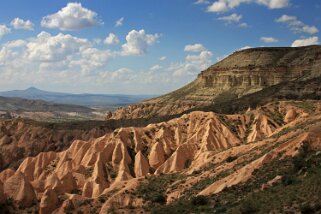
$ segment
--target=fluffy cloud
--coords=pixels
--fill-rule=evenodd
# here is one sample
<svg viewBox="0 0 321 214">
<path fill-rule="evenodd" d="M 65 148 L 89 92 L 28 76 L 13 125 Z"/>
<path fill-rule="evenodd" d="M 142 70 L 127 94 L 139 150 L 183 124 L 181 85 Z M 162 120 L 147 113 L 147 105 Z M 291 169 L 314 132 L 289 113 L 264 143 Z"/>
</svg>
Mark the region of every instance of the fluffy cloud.
<svg viewBox="0 0 321 214">
<path fill-rule="evenodd" d="M 235 23 L 238 23 L 238 27 L 243 28 L 247 28 L 248 26 L 248 24 L 244 22 L 242 23 L 239 23 L 242 19 L 242 15 L 239 15 L 235 13 L 232 14 L 228 16 L 223 16 L 218 18 L 218 20 L 225 22 L 226 26 L 227 25 Z"/>
<path fill-rule="evenodd" d="M 266 43 L 275 43 L 279 42 L 279 40 L 275 38 L 271 37 L 261 37 L 260 40 Z"/>
<path fill-rule="evenodd" d="M 26 53 L 28 59 L 35 61 L 54 62 L 64 60 L 69 56 L 75 54 L 89 46 L 89 42 L 85 39 L 80 39 L 67 34 L 67 35 L 60 33 L 58 35 L 54 36 L 46 32 L 41 32 L 36 38 L 27 43 L 26 48 L 27 46 Z"/>
<path fill-rule="evenodd" d="M 5 35 L 11 32 L 10 28 L 9 28 L 5 25 L 1 25 L 0 23 L 0 39 Z"/>
<path fill-rule="evenodd" d="M 188 50 L 189 51 L 195 52 L 199 52 L 199 54 L 192 54 L 194 55 L 189 54 L 185 57 L 185 61 L 181 63 L 172 63 L 166 70 L 172 73 L 173 76 L 181 76 L 179 77 L 193 76 L 197 74 L 200 70 L 204 70 L 212 64 L 212 59 L 213 55 L 211 51 L 207 50 L 203 45 L 199 44 L 195 44 L 193 45 L 186 45 L 184 51 Z"/>
<path fill-rule="evenodd" d="M 311 26 L 307 25 L 298 19 L 296 16 L 283 15 L 277 19 L 276 20 L 277 23 L 283 23 L 287 25 L 289 29 L 295 33 L 303 33 L 314 34 L 318 32 L 319 32 L 318 28 L 314 26 Z"/>
<path fill-rule="evenodd" d="M 173 73 L 173 76 L 193 76 L 197 74 L 200 70 L 204 70 L 212 64 L 212 56 L 213 56 L 212 52 L 211 52 L 207 50 L 201 52 L 197 55 L 187 55 L 184 63 L 176 63 L 171 65 L 171 66 L 167 69 Z"/>
<path fill-rule="evenodd" d="M 16 18 L 12 20 L 10 24 L 14 29 L 20 29 L 29 30 L 33 30 L 34 25 L 30 20 L 26 20 L 26 21 L 22 19 L 18 18 Z"/>
<path fill-rule="evenodd" d="M 113 51 L 104 46 L 97 47 L 97 43 L 104 41 L 95 41 L 77 37 L 67 34 L 61 33 L 53 35 L 47 32 L 41 32 L 37 36 L 21 40 L 15 40 L 5 43 L 0 46 L 0 85 L 2 88 L 9 87 L 13 88 L 18 87 L 26 87 L 33 85 L 49 89 L 50 87 L 55 89 L 62 88 L 65 90 L 73 90 L 72 83 L 76 83 L 83 86 L 81 90 L 89 92 L 93 90 L 112 93 L 119 93 L 119 88 L 121 88 L 123 93 L 130 93 L 132 91 L 144 93 L 147 87 L 152 88 L 156 82 L 156 90 L 164 90 L 162 83 L 169 81 L 173 73 L 167 72 L 159 72 L 162 66 L 154 66 L 145 70 L 133 70 L 126 68 L 111 70 L 108 69 L 109 63 L 114 58 L 123 56 L 123 48 L 117 51 Z M 133 43 L 132 38 L 127 40 L 126 44 L 130 44 L 137 51 L 134 53 L 146 53 L 148 46 L 156 42 L 159 36 L 146 34 L 144 30 L 139 31 L 130 31 L 138 33 L 138 38 L 143 38 L 144 42 L 139 41 Z M 177 83 L 173 84 L 173 88 L 177 87 Z M 108 83 L 108 89 L 105 88 Z M 131 33 L 127 34 L 131 37 Z M 140 83 L 138 87 L 136 83 Z"/>
<path fill-rule="evenodd" d="M 218 20 L 221 20 L 228 23 L 237 22 L 238 22 L 242 19 L 242 15 L 239 15 L 235 13 L 232 14 L 228 16 L 219 17 Z"/>
<path fill-rule="evenodd" d="M 311 45 L 315 45 L 319 44 L 319 38 L 315 36 L 316 37 L 311 37 L 304 39 L 300 39 L 296 40 L 292 43 L 292 47 L 307 46 Z"/>
<path fill-rule="evenodd" d="M 123 25 L 124 17 L 122 17 L 115 22 L 115 27 L 119 27 Z"/>
<path fill-rule="evenodd" d="M 245 23 L 240 23 L 238 26 L 241 28 L 246 28 L 250 26 L 248 24 L 244 22 Z"/>
<path fill-rule="evenodd" d="M 276 18 L 276 22 L 283 23 L 285 23 L 292 22 L 291 26 L 293 23 L 293 21 L 297 21 L 297 17 L 293 16 L 283 15 L 277 19 Z"/>
<path fill-rule="evenodd" d="M 268 7 L 270 9 L 277 9 L 281 8 L 288 7 L 290 3 L 289 0 L 217 0 L 207 8 L 208 12 L 216 12 L 214 13 L 226 12 L 239 6 L 244 3 L 254 3 Z"/>
<path fill-rule="evenodd" d="M 194 3 L 197 4 L 209 4 L 209 1 L 207 0 L 198 0 Z"/>
<path fill-rule="evenodd" d="M 260 4 L 264 5 L 271 9 L 278 9 L 288 7 L 290 3 L 289 0 L 256 0 L 257 3 Z"/>
<path fill-rule="evenodd" d="M 113 33 L 109 33 L 109 35 L 105 38 L 104 43 L 108 45 L 118 44 L 120 42 L 118 37 L 114 34 Z"/>
<path fill-rule="evenodd" d="M 41 32 L 35 37 L 24 40 L 14 40 L 3 45 L 0 50 L 0 61 L 6 62 L 0 68 L 0 74 L 2 70 L 10 71 L 13 73 L 23 71 L 31 74 L 36 71 L 47 73 L 48 77 L 53 75 L 49 72 L 69 73 L 78 72 L 77 75 L 86 75 L 102 68 L 108 63 L 109 59 L 116 57 L 117 53 L 112 52 L 108 50 L 94 48 L 92 43 L 86 39 L 75 37 L 68 34 L 64 34 L 60 33 L 56 35 L 52 35 L 46 32 Z"/>
<path fill-rule="evenodd" d="M 132 80 L 134 78 L 133 73 L 133 71 L 127 68 L 121 68 L 111 73 L 110 78 L 111 76 L 111 80 L 115 81 L 119 80 L 125 82 Z"/>
<path fill-rule="evenodd" d="M 150 68 L 151 71 L 156 71 L 162 69 L 162 68 L 163 67 L 158 64 L 155 65 Z"/>
<path fill-rule="evenodd" d="M 127 34 L 126 39 L 126 43 L 122 45 L 122 55 L 143 55 L 147 53 L 148 46 L 152 45 L 157 42 L 161 35 L 157 34 L 146 34 L 144 29 L 138 31 L 134 30 L 131 31 Z"/>
<path fill-rule="evenodd" d="M 165 56 L 163 56 L 158 59 L 161 61 L 163 61 L 167 59 L 167 57 Z"/>
<path fill-rule="evenodd" d="M 77 30 L 102 24 L 102 22 L 97 19 L 97 13 L 86 8 L 82 7 L 81 3 L 68 3 L 67 6 L 58 11 L 57 13 L 49 15 L 43 18 L 41 22 L 41 26 L 48 28 L 58 28 L 61 30 L 66 30 L 68 31 Z"/>
<path fill-rule="evenodd" d="M 184 51 L 189 52 L 201 52 L 205 50 L 206 50 L 204 46 L 202 44 L 198 43 L 194 44 L 190 44 L 185 46 Z"/>
</svg>

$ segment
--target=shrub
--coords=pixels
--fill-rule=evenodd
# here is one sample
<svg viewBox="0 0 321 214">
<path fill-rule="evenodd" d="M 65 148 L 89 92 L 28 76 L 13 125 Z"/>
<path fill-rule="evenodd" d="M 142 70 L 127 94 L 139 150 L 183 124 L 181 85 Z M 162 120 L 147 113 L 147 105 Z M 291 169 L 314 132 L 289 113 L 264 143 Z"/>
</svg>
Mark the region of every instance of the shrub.
<svg viewBox="0 0 321 214">
<path fill-rule="evenodd" d="M 314 208 L 311 204 L 307 203 L 305 203 L 300 206 L 300 210 L 302 214 L 311 214 L 315 213 L 315 209 Z"/>
<path fill-rule="evenodd" d="M 191 200 L 192 205 L 197 206 L 203 206 L 208 204 L 208 198 L 204 197 L 206 196 L 199 195 L 199 196 L 192 197 Z"/>
<path fill-rule="evenodd" d="M 282 176 L 282 184 L 286 186 L 293 184 L 295 182 L 295 178 L 294 176 L 290 174 L 285 174 L 287 175 Z"/>
<path fill-rule="evenodd" d="M 231 162 L 232 162 L 238 158 L 235 156 L 228 156 L 230 157 L 226 158 L 226 162 L 230 163 Z"/>
<path fill-rule="evenodd" d="M 159 193 L 156 193 L 151 199 L 151 201 L 155 203 L 164 204 L 166 203 L 166 199 L 165 196 Z"/>
<path fill-rule="evenodd" d="M 259 209 L 258 210 L 258 206 L 254 200 L 247 200 L 243 202 L 240 206 L 240 211 L 242 214 L 246 214 L 257 213 Z"/>
</svg>

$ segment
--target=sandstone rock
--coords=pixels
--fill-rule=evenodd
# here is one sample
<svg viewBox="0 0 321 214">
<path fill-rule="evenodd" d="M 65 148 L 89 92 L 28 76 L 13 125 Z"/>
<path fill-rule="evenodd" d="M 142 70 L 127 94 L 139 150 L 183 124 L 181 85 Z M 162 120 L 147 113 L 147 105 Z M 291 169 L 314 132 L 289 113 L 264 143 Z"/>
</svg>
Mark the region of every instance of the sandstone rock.
<svg viewBox="0 0 321 214">
<path fill-rule="evenodd" d="M 7 196 L 7 198 L 11 198 L 22 207 L 29 207 L 33 205 L 37 201 L 35 192 L 34 192 L 33 188 L 22 173 L 21 172 L 17 172 L 4 183 L 4 192 Z"/>
<path fill-rule="evenodd" d="M 40 207 L 40 214 L 44 214 L 51 213 L 57 208 L 58 203 L 58 199 L 57 195 L 55 191 L 51 189 L 46 189 L 46 190 L 43 195 L 41 199 L 39 207 Z"/>
<path fill-rule="evenodd" d="M 289 123 L 293 121 L 295 118 L 296 120 L 297 114 L 297 113 L 295 109 L 292 109 L 288 111 L 287 112 L 284 118 L 284 122 Z"/>
<path fill-rule="evenodd" d="M 144 156 L 141 152 L 140 150 L 136 155 L 135 158 L 135 176 L 138 177 L 144 176 L 148 174 L 149 172 L 150 171 L 148 162 Z"/>
<path fill-rule="evenodd" d="M 277 175 L 276 177 L 269 181 L 265 184 L 264 183 L 261 187 L 261 190 L 264 190 L 270 187 L 271 187 L 276 184 L 280 182 L 282 178 L 282 176 Z"/>
<path fill-rule="evenodd" d="M 232 100 L 234 96 L 239 98 L 259 91 L 270 86 L 289 81 L 304 75 L 306 79 L 316 77 L 321 75 L 321 71 L 320 66 L 321 60 L 319 56 L 321 52 L 321 46 L 309 46 L 311 47 L 289 48 L 253 48 L 245 50 L 237 51 L 216 64 L 201 72 L 195 80 L 187 85 L 173 92 L 150 100 L 124 108 L 119 109 L 113 113 L 111 119 L 123 119 L 146 118 L 178 114 L 195 107 L 200 107 L 209 105 L 215 103 Z"/>
<path fill-rule="evenodd" d="M 156 168 L 163 164 L 165 160 L 165 153 L 163 147 L 161 143 L 157 142 L 158 143 L 155 143 L 151 149 L 151 151 L 149 157 L 149 164 L 152 168 Z"/>
<path fill-rule="evenodd" d="M 14 175 L 15 171 L 14 170 L 9 168 L 10 169 L 3 170 L 5 171 L 0 172 L 0 181 L 4 182 L 9 178 Z"/>
</svg>

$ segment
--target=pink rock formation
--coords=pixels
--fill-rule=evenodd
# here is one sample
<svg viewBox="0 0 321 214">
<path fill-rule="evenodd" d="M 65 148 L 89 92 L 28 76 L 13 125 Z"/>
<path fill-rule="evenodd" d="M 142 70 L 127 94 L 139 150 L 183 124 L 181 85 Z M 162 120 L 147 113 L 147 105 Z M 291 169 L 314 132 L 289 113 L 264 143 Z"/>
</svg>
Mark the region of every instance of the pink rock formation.
<svg viewBox="0 0 321 214">
<path fill-rule="evenodd" d="M 4 192 L 7 197 L 7 198 L 11 198 L 18 204 L 23 207 L 29 207 L 33 205 L 37 201 L 36 196 L 36 195 L 32 186 L 27 180 L 25 176 L 20 172 L 16 172 L 13 176 L 8 179 L 4 184 Z"/>
<path fill-rule="evenodd" d="M 40 205 L 39 204 L 40 210 L 40 214 L 44 214 L 51 213 L 57 208 L 58 203 L 58 199 L 57 195 L 55 191 L 51 189 L 46 189 L 46 190 L 41 198 Z"/>
<path fill-rule="evenodd" d="M 144 176 L 148 174 L 150 172 L 150 168 L 148 162 L 140 150 L 136 155 L 135 158 L 135 176 L 138 177 Z"/>
</svg>

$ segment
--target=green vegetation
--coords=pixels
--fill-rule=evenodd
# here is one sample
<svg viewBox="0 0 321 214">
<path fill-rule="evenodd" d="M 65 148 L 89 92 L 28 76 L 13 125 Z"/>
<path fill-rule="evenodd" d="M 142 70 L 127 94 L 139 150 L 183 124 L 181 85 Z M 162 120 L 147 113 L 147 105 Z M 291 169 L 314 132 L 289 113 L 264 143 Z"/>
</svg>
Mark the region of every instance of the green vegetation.
<svg viewBox="0 0 321 214">
<path fill-rule="evenodd" d="M 248 137 L 252 130 L 252 127 L 251 127 L 255 119 L 254 114 L 251 114 L 250 116 L 250 120 L 247 124 L 246 122 L 246 128 L 245 135 L 244 139 L 247 140 Z"/>
<path fill-rule="evenodd" d="M 178 180 L 182 179 L 184 176 L 180 174 L 166 174 L 168 175 L 163 174 L 165 175 L 152 176 L 147 179 L 147 182 L 141 184 L 134 193 L 136 196 L 141 197 L 146 201 L 149 202 L 149 207 L 156 207 L 160 205 L 163 205 L 166 201 L 165 193 L 167 189 L 173 183 Z"/>
<path fill-rule="evenodd" d="M 303 142 L 303 146 L 299 149 L 299 154 L 293 158 L 290 157 L 282 160 L 276 160 L 270 163 L 266 164 L 261 168 L 255 171 L 251 179 L 246 182 L 228 188 L 217 194 L 200 198 L 193 198 L 184 197 L 177 201 L 167 206 L 150 207 L 151 213 L 234 213 L 232 214 L 241 213 L 291 213 L 319 213 L 321 209 L 321 153 L 313 151 L 310 149 L 307 143 Z M 276 177 L 278 175 L 282 176 L 282 180 L 262 190 L 262 185 Z"/>
<path fill-rule="evenodd" d="M 294 103 L 296 107 L 300 108 L 302 109 L 308 113 L 313 113 L 315 110 L 315 106 L 313 102 L 305 101 L 303 102 L 296 102 Z"/>
</svg>

